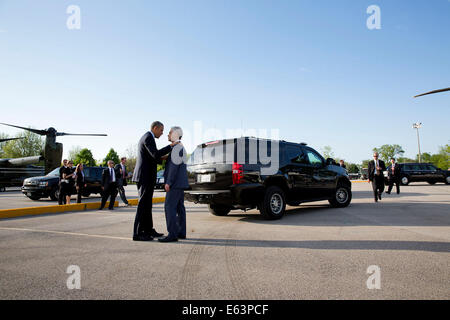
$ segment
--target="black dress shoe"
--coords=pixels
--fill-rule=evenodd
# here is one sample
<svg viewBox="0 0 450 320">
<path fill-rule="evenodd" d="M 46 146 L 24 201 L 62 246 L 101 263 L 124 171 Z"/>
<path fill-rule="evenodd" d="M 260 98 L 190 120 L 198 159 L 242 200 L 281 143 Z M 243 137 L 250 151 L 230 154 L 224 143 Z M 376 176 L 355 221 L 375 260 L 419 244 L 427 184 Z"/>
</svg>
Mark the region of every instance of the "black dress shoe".
<svg viewBox="0 0 450 320">
<path fill-rule="evenodd" d="M 148 235 L 140 235 L 136 236 L 133 236 L 133 241 L 152 241 L 154 238 Z"/>
<path fill-rule="evenodd" d="M 150 236 L 155 237 L 163 237 L 164 235 L 164 234 L 156 232 L 155 228 L 154 230 L 153 228 L 152 230 L 149 234 Z"/>
<path fill-rule="evenodd" d="M 114 210 L 114 208 L 109 208 L 109 210 Z"/>
<path fill-rule="evenodd" d="M 379 194 L 378 195 L 379 200 L 383 199 L 381 197 L 381 193 Z"/>
<path fill-rule="evenodd" d="M 178 235 L 178 239 L 186 239 L 186 236 L 184 235 L 185 236 L 181 235 Z"/>
<path fill-rule="evenodd" d="M 166 236 L 166 237 L 158 239 L 159 242 L 174 242 L 178 241 L 178 238 L 175 238 Z"/>
</svg>

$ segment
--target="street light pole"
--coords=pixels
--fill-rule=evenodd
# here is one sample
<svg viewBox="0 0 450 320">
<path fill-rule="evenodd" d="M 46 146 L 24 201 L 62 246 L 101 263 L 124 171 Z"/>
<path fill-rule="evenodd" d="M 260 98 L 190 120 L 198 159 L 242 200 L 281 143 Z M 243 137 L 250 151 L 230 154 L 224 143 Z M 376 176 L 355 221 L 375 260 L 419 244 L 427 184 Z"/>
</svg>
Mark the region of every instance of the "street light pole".
<svg viewBox="0 0 450 320">
<path fill-rule="evenodd" d="M 418 122 L 413 124 L 413 128 L 417 130 L 418 149 L 419 153 L 418 156 L 419 154 L 419 163 L 421 163 L 421 159 L 420 142 L 419 133 L 419 129 L 420 127 L 421 129 L 422 125 L 423 124 Z"/>
</svg>

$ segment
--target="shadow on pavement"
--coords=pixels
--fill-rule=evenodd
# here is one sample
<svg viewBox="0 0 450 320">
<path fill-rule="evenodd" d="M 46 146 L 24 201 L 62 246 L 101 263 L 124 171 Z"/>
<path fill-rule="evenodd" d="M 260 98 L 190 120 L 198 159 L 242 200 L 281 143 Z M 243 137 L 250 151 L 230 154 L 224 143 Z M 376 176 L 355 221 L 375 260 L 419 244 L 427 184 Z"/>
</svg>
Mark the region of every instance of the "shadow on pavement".
<svg viewBox="0 0 450 320">
<path fill-rule="evenodd" d="M 405 202 L 401 203 L 385 202 L 381 201 L 377 203 L 352 203 L 348 208 L 332 208 L 327 204 L 305 204 L 298 207 L 289 207 L 281 220 L 266 220 L 255 210 L 245 214 L 240 213 L 238 214 L 230 213 L 229 217 L 238 217 L 243 222 L 273 225 L 319 226 L 443 226 L 450 226 L 450 219 L 447 213 L 450 212 L 450 202 L 446 203 Z"/>
<path fill-rule="evenodd" d="M 325 240 L 313 241 L 309 240 L 305 241 L 285 240 L 245 240 L 223 239 L 192 238 L 178 242 L 181 243 L 198 245 L 219 246 L 254 247 L 271 248 L 294 248 L 305 249 L 328 250 L 409 250 L 416 251 L 439 252 L 450 252 L 450 242 L 445 242 L 408 241 L 386 241 L 376 240 L 372 241 L 366 240 Z"/>
</svg>

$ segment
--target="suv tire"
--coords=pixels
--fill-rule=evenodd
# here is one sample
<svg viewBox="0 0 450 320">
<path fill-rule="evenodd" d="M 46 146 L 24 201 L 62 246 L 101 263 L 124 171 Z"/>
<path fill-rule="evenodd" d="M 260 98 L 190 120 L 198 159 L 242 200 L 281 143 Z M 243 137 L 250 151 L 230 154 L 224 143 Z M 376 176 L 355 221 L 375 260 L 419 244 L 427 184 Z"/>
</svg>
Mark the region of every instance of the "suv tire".
<svg viewBox="0 0 450 320">
<path fill-rule="evenodd" d="M 51 200 L 56 201 L 58 200 L 59 192 L 59 188 L 57 187 L 55 187 L 51 190 L 50 195 Z"/>
<path fill-rule="evenodd" d="M 286 205 L 285 194 L 283 190 L 277 186 L 271 186 L 266 189 L 263 200 L 259 206 L 260 214 L 266 219 L 271 220 L 280 219 L 284 214 Z"/>
<path fill-rule="evenodd" d="M 40 197 L 36 195 L 32 195 L 34 194 L 28 196 L 31 200 L 36 201 L 40 199 L 42 197 Z"/>
<path fill-rule="evenodd" d="M 350 188 L 349 187 L 342 184 L 338 184 L 334 193 L 334 197 L 329 200 L 331 207 L 337 208 L 341 208 L 346 207 L 350 204 L 352 197 L 352 193 Z"/>
<path fill-rule="evenodd" d="M 402 176 L 400 180 L 402 185 L 405 186 L 407 186 L 410 182 L 408 177 L 406 176 Z"/>
<path fill-rule="evenodd" d="M 231 208 L 224 206 L 210 204 L 208 205 L 209 211 L 210 213 L 217 216 L 226 216 L 231 210 Z"/>
</svg>

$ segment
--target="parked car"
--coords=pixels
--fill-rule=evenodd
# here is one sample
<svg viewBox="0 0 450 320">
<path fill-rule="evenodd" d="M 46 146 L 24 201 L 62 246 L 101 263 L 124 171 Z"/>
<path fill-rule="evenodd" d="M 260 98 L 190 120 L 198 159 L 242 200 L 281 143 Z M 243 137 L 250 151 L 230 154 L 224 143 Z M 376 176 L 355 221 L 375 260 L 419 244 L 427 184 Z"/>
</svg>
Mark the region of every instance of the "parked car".
<svg viewBox="0 0 450 320">
<path fill-rule="evenodd" d="M 155 189 L 163 189 L 164 187 L 164 170 L 161 170 L 157 172 L 157 176 L 156 180 Z"/>
<path fill-rule="evenodd" d="M 59 167 L 44 176 L 34 177 L 25 179 L 22 188 L 22 193 L 33 200 L 37 200 L 50 197 L 53 200 L 58 200 L 59 192 Z M 87 186 L 84 190 L 83 196 L 88 197 L 92 194 L 101 194 L 102 190 L 101 188 L 102 176 L 102 171 L 105 169 L 101 167 L 84 167 L 84 173 Z M 71 194 L 76 194 L 76 188 L 74 187 Z"/>
<path fill-rule="evenodd" d="M 304 202 L 324 200 L 328 200 L 332 207 L 345 207 L 349 205 L 352 199 L 351 184 L 346 170 L 338 166 L 331 158 L 325 159 L 316 151 L 305 144 L 277 141 L 279 146 L 279 165 L 273 174 L 266 175 L 261 173 L 264 166 L 259 158 L 256 164 L 249 164 L 249 146 L 258 145 L 258 155 L 260 141 L 268 144 L 268 151 L 275 140 L 269 140 L 246 137 L 238 138 L 205 143 L 198 146 L 188 160 L 187 167 L 190 189 L 185 191 L 185 198 L 189 201 L 208 204 L 210 212 L 215 215 L 223 216 L 235 209 L 246 209 L 258 208 L 261 214 L 267 219 L 278 219 L 283 216 L 286 204 L 294 206 Z M 245 161 L 237 161 L 237 152 L 232 153 L 233 161 L 224 161 L 230 150 L 236 150 L 240 145 L 245 146 Z"/>
<path fill-rule="evenodd" d="M 411 182 L 427 182 L 432 185 L 438 182 L 441 182 L 446 184 L 450 184 L 450 171 L 438 168 L 432 164 L 428 163 L 402 163 L 398 164 L 400 169 L 400 180 L 402 185 L 407 185 Z M 387 170 L 385 176 L 387 180 Z M 386 169 L 390 170 L 391 166 Z"/>
</svg>

